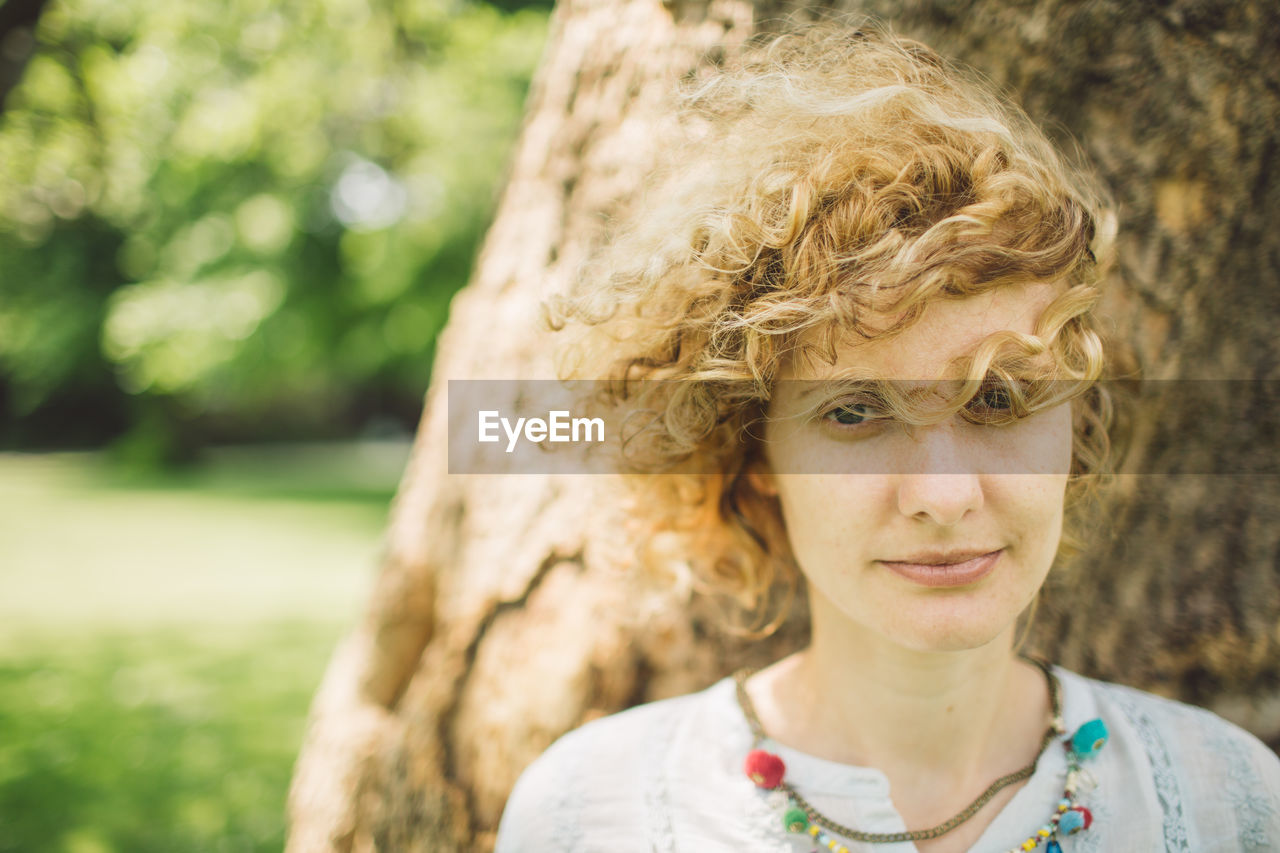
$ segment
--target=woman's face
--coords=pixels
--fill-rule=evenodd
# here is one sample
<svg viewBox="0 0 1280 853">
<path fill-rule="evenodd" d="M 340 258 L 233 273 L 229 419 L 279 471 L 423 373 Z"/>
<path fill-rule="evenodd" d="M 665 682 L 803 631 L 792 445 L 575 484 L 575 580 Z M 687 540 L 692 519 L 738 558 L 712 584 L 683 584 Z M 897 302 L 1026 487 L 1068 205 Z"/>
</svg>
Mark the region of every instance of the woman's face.
<svg viewBox="0 0 1280 853">
<path fill-rule="evenodd" d="M 793 554 L 807 579 L 816 610 L 833 613 L 900 646 L 923 651 L 957 650 L 982 646 L 1009 628 L 1043 583 L 1059 543 L 1072 441 L 1070 404 L 1064 404 L 1005 426 L 973 424 L 958 415 L 935 425 L 906 427 L 892 422 L 858 421 L 867 409 L 849 409 L 814 387 L 820 384 L 785 380 L 823 380 L 851 370 L 889 380 L 955 379 L 948 362 L 972 351 L 985 336 L 1007 329 L 1032 334 L 1037 316 L 1061 289 L 1051 284 L 1001 288 L 975 297 L 930 303 L 919 321 L 897 336 L 848 344 L 839 349 L 835 365 L 787 364 L 776 388 L 764 433 L 766 470 L 752 476 L 758 489 L 778 495 Z"/>
</svg>

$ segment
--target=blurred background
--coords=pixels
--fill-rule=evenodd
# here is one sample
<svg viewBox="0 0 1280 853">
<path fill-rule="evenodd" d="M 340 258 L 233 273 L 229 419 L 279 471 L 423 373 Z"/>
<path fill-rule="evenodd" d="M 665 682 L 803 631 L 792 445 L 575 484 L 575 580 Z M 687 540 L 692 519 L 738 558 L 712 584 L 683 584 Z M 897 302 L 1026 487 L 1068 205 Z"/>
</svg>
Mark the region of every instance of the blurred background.
<svg viewBox="0 0 1280 853">
<path fill-rule="evenodd" d="M 283 846 L 285 795 L 310 701 L 334 644 L 358 614 L 376 565 L 386 512 L 405 462 L 450 298 L 464 283 L 495 203 L 546 31 L 550 2 L 447 0 L 3 0 L 0 4 L 0 657 L 0 851 L 266 851 Z"/>
</svg>

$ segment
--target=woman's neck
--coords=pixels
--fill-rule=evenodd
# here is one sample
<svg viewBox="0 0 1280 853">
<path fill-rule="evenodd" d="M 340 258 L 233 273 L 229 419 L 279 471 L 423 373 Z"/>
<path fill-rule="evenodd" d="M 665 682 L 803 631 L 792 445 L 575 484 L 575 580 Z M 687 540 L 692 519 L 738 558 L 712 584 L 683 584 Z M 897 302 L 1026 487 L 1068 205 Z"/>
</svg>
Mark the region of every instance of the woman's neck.
<svg viewBox="0 0 1280 853">
<path fill-rule="evenodd" d="M 755 676 L 749 686 L 766 732 L 777 742 L 829 760 L 880 769 L 889 777 L 895 800 L 911 827 L 909 810 L 927 822 L 934 813 L 946 818 L 955 802 L 957 810 L 998 777 L 1019 769 L 1035 758 L 1050 715 L 1048 691 L 1042 674 L 1034 666 L 1018 660 L 1012 653 L 1013 627 L 981 648 L 946 652 L 922 652 L 898 646 L 814 602 L 812 645 Z"/>
</svg>

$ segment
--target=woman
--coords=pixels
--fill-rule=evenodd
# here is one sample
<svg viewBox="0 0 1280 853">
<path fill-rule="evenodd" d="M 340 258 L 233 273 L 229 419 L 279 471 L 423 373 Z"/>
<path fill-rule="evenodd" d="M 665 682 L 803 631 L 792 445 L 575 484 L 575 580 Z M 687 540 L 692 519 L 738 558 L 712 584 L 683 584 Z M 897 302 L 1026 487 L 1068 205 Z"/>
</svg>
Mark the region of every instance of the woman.
<svg viewBox="0 0 1280 853">
<path fill-rule="evenodd" d="M 690 142 L 674 154 L 659 189 L 555 313 L 596 330 L 574 346 L 579 365 L 613 359 L 611 398 L 652 415 L 626 438 L 631 470 L 679 472 L 634 477 L 650 566 L 688 565 L 708 590 L 729 595 L 770 630 L 787 614 L 787 592 L 804 584 L 813 632 L 808 647 L 756 673 L 725 679 L 700 693 L 632 709 L 567 734 L 525 771 L 508 802 L 498 836 L 498 851 L 651 850 L 1104 851 L 1280 849 L 1280 760 L 1252 736 L 1205 711 L 1018 657 L 1016 635 L 1056 559 L 1085 537 L 1087 497 L 1108 463 L 1109 400 L 1099 384 L 1108 360 L 1092 314 L 1113 229 L 1100 195 L 1019 111 L 926 48 L 881 32 L 809 27 L 742 52 L 690 93 L 682 113 Z"/>
</svg>

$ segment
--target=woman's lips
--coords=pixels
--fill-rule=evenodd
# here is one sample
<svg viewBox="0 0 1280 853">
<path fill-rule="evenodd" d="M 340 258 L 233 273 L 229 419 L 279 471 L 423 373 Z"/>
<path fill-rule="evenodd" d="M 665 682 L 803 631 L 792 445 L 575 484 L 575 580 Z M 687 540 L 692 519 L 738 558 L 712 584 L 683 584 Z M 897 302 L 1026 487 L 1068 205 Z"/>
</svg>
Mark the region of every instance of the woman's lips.
<svg viewBox="0 0 1280 853">
<path fill-rule="evenodd" d="M 941 587 L 962 586 L 975 583 L 991 573 L 1004 550 L 998 550 L 960 562 L 953 563 L 931 564 L 890 561 L 879 561 L 888 569 L 901 577 L 918 584 L 930 587 Z"/>
</svg>

